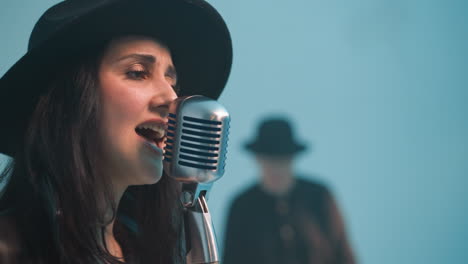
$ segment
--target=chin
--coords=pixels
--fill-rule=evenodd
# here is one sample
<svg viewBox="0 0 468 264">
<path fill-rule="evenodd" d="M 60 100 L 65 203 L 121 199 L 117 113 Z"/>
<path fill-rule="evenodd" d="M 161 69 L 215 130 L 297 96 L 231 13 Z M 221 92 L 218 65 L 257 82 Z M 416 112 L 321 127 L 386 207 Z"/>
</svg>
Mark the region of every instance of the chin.
<svg viewBox="0 0 468 264">
<path fill-rule="evenodd" d="M 153 158 L 145 156 L 139 159 L 141 160 L 134 160 L 132 167 L 133 175 L 132 185 L 139 185 L 154 184 L 160 181 L 162 177 L 163 173 L 163 164 L 162 160 L 156 160 Z"/>
<path fill-rule="evenodd" d="M 162 177 L 163 173 L 163 170 L 161 165 L 161 168 L 153 168 L 149 169 L 144 172 L 141 172 L 140 180 L 142 183 L 140 184 L 154 184 L 160 181 Z"/>
</svg>

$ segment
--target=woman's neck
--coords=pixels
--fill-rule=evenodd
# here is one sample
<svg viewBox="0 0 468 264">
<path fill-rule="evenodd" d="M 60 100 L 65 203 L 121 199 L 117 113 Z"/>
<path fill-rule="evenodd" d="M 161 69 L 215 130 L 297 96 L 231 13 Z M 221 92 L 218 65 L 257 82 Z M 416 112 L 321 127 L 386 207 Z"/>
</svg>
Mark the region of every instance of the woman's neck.
<svg viewBox="0 0 468 264">
<path fill-rule="evenodd" d="M 112 219 L 112 221 L 105 226 L 105 228 L 100 230 L 99 233 L 104 232 L 101 237 L 105 240 L 103 242 L 109 253 L 113 256 L 122 260 L 124 260 L 123 252 L 120 245 L 115 237 L 114 230 L 114 225 L 116 218 L 116 211 L 118 207 L 121 199 L 125 191 L 128 186 L 114 186 L 113 191 L 113 204 L 103 204 L 102 207 L 105 214 L 105 220 Z M 106 198 L 101 200 L 106 201 Z"/>
</svg>

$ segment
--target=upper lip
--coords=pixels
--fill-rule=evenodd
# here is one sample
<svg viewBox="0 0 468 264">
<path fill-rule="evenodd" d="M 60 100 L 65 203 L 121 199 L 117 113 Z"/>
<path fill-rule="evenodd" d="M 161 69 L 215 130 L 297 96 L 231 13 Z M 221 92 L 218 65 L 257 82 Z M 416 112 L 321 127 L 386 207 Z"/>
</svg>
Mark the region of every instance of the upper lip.
<svg viewBox="0 0 468 264">
<path fill-rule="evenodd" d="M 139 124 L 139 125 L 135 126 L 137 127 L 146 126 L 144 125 L 149 126 L 153 125 L 162 126 L 166 129 L 167 129 L 167 120 L 159 119 L 151 119 Z"/>
</svg>

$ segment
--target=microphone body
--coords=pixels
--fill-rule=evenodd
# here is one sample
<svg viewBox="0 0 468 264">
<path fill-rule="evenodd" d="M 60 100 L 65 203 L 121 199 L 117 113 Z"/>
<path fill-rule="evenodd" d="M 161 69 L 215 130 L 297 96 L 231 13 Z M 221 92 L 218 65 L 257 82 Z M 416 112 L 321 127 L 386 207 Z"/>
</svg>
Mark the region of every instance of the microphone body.
<svg viewBox="0 0 468 264">
<path fill-rule="evenodd" d="M 216 101 L 203 96 L 195 95 L 176 99 L 170 106 L 166 144 L 164 158 L 164 168 L 168 175 L 182 183 L 182 195 L 181 200 L 185 209 L 184 216 L 186 241 L 187 259 L 187 264 L 204 263 L 219 263 L 220 260 L 215 233 L 206 201 L 213 182 L 223 177 L 227 150 L 227 143 L 229 131 L 230 116 L 224 107 Z"/>
</svg>

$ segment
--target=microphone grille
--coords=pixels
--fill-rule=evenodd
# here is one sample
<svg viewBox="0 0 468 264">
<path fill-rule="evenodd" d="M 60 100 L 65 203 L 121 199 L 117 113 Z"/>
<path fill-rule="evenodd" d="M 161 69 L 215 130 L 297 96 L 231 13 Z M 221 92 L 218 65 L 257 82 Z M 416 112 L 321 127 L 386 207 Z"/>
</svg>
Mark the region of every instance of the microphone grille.
<svg viewBox="0 0 468 264">
<path fill-rule="evenodd" d="M 178 107 L 169 113 L 164 162 L 169 165 L 169 174 L 178 179 L 184 181 L 208 182 L 213 181 L 221 177 L 224 173 L 230 119 L 228 113 L 220 104 L 213 100 L 200 96 L 195 96 L 184 99 L 181 99 Z"/>
</svg>

